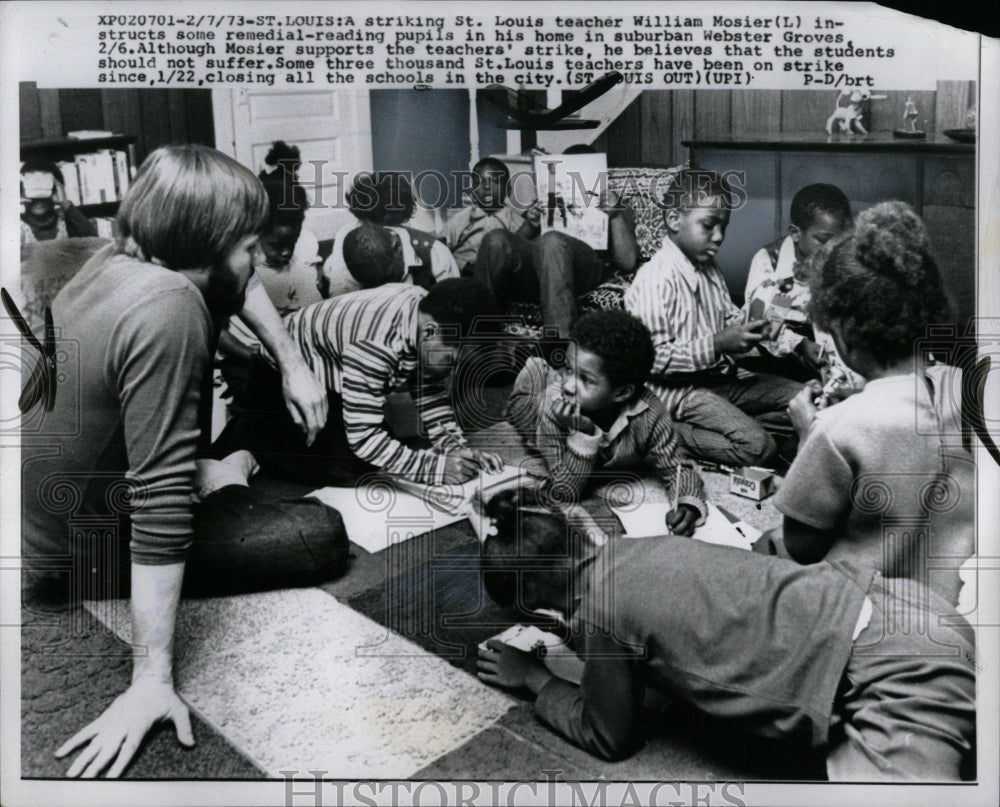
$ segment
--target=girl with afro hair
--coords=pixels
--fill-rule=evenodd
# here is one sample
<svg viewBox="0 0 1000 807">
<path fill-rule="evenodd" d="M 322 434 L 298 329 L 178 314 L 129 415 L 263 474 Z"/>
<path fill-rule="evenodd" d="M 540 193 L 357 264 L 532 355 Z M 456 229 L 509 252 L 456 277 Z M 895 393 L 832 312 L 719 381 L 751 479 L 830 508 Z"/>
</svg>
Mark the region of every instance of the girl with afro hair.
<svg viewBox="0 0 1000 807">
<path fill-rule="evenodd" d="M 916 581 L 929 586 L 957 605 L 961 582 L 957 571 L 974 550 L 974 460 L 961 438 L 961 370 L 921 356 L 920 340 L 928 335 L 928 327 L 951 322 L 950 305 L 922 221 L 907 204 L 894 201 L 876 205 L 860 215 L 853 231 L 831 243 L 817 256 L 810 281 L 812 321 L 830 333 L 845 364 L 869 380 L 861 393 L 822 410 L 817 407 L 818 382 L 812 382 L 788 407 L 802 446 L 774 503 L 784 516 L 783 537 L 773 536 L 769 548 L 803 563 L 845 560 L 874 569 L 901 587 Z"/>
</svg>

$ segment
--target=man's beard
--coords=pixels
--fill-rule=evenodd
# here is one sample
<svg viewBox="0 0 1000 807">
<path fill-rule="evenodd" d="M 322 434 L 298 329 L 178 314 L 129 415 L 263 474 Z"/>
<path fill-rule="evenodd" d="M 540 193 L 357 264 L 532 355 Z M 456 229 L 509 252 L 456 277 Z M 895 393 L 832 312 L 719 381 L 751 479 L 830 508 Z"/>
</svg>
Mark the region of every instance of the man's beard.
<svg viewBox="0 0 1000 807">
<path fill-rule="evenodd" d="M 207 286 L 204 293 L 205 301 L 213 318 L 217 320 L 225 320 L 241 311 L 245 303 L 246 284 L 242 282 L 228 269 L 221 267 L 215 267 L 209 275 Z"/>
</svg>

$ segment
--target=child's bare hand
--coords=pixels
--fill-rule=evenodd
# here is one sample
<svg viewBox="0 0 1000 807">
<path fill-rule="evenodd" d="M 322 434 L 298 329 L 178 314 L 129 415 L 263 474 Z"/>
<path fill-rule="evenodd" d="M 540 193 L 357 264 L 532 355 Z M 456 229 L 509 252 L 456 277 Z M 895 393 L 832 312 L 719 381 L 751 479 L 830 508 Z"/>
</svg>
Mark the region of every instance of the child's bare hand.
<svg viewBox="0 0 1000 807">
<path fill-rule="evenodd" d="M 551 416 L 563 431 L 568 432 L 577 431 L 592 435 L 596 433 L 595 423 L 588 417 L 580 413 L 578 405 L 560 398 L 553 401 L 550 410 Z"/>
<path fill-rule="evenodd" d="M 490 639 L 484 647 L 479 647 L 478 676 L 485 683 L 512 688 L 527 687 L 534 689 L 532 683 L 538 683 L 543 677 L 547 680 L 549 674 L 541 661 L 532 654 L 509 646 L 495 639 Z"/>
<path fill-rule="evenodd" d="M 73 206 L 66 194 L 64 184 L 54 179 L 54 185 L 53 200 L 56 205 L 64 209 Z"/>
<path fill-rule="evenodd" d="M 539 227 L 542 213 L 540 203 L 537 199 L 534 203 L 523 212 L 522 217 L 529 223 Z"/>
<path fill-rule="evenodd" d="M 679 504 L 677 507 L 666 514 L 665 522 L 667 527 L 672 534 L 688 537 L 693 535 L 699 515 L 698 511 L 692 506 L 688 504 Z"/>
<path fill-rule="evenodd" d="M 759 343 L 764 337 L 763 330 L 767 323 L 767 319 L 760 319 L 742 323 L 735 323 L 714 334 L 713 340 L 716 354 L 737 354 L 746 352 Z"/>
<path fill-rule="evenodd" d="M 504 462 L 501 456 L 497 453 L 471 450 L 474 457 L 479 464 L 481 468 L 490 473 L 496 474 L 503 470 Z"/>
<path fill-rule="evenodd" d="M 621 213 L 624 208 L 622 201 L 623 194 L 609 189 L 605 189 L 598 199 L 598 208 L 609 215 Z"/>
<path fill-rule="evenodd" d="M 475 459 L 455 452 L 446 454 L 442 480 L 443 484 L 462 484 L 472 479 L 478 474 L 479 464 Z"/>
<path fill-rule="evenodd" d="M 788 413 L 792 424 L 799 436 L 800 441 L 804 441 L 811 430 L 817 414 L 819 410 L 813 401 L 814 397 L 822 392 L 822 386 L 817 381 L 810 381 L 805 386 L 788 404 Z"/>
</svg>

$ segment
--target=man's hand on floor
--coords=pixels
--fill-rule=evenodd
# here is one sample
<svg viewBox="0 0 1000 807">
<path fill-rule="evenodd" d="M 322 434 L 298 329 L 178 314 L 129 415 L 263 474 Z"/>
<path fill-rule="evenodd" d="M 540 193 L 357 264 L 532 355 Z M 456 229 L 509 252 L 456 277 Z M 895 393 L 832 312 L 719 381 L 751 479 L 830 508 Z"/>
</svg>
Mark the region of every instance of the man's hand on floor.
<svg viewBox="0 0 1000 807">
<path fill-rule="evenodd" d="M 118 778 L 134 755 L 145 736 L 154 724 L 168 719 L 174 723 L 178 741 L 183 745 L 191 747 L 195 744 L 188 709 L 175 692 L 172 683 L 152 678 L 139 678 L 98 717 L 61 746 L 55 753 L 56 758 L 61 758 L 85 743 L 86 745 L 67 772 L 67 777 L 95 778 L 110 764 L 106 778 Z"/>
</svg>

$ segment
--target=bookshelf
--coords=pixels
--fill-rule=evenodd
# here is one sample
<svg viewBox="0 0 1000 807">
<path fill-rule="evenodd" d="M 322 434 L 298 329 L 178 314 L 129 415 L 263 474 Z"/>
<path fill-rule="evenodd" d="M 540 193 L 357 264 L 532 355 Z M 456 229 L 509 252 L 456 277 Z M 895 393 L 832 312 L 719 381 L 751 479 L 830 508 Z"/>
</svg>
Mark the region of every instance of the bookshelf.
<svg viewBox="0 0 1000 807">
<path fill-rule="evenodd" d="M 21 161 L 34 157 L 47 159 L 56 164 L 75 161 L 78 156 L 95 154 L 102 151 L 123 152 L 127 155 L 127 168 L 130 172 L 135 163 L 135 137 L 131 135 L 113 135 L 108 137 L 86 138 L 56 138 L 22 142 L 20 146 L 20 157 Z M 92 219 L 106 217 L 112 217 L 116 215 L 120 199 L 116 192 L 114 200 L 87 203 L 70 198 L 85 216 Z"/>
</svg>

